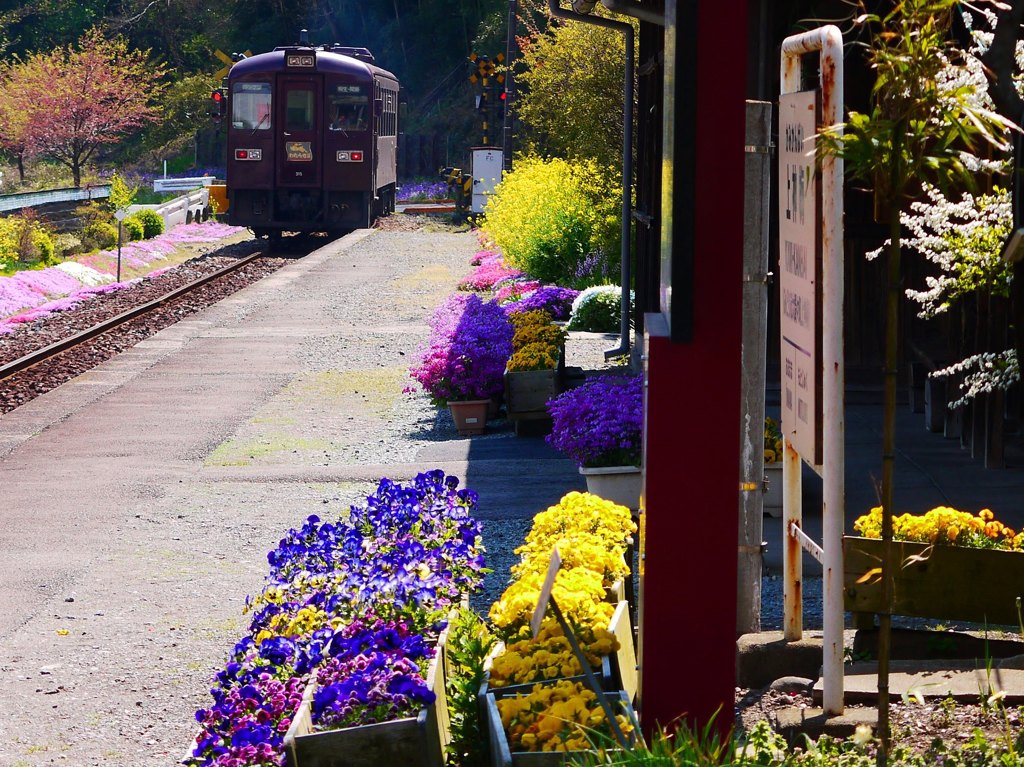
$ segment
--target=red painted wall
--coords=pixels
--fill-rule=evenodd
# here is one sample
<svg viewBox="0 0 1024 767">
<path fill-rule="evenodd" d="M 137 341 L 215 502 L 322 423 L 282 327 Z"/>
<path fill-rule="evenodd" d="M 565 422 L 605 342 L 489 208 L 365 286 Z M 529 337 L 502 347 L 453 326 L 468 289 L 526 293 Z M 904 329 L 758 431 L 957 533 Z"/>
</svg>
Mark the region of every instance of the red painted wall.
<svg viewBox="0 0 1024 767">
<path fill-rule="evenodd" d="M 641 517 L 640 716 L 648 734 L 657 724 L 668 725 L 681 716 L 702 726 L 718 713 L 717 724 L 724 733 L 732 726 L 735 677 L 741 314 L 746 43 L 745 4 L 670 0 L 682 24 L 697 20 L 696 104 L 675 104 L 676 119 L 695 119 L 695 178 L 692 215 L 683 223 L 677 200 L 671 241 L 662 248 L 693 247 L 693 291 L 689 298 L 673 286 L 672 302 L 692 300 L 692 342 L 675 344 L 669 339 L 665 315 L 647 315 L 644 483 Z M 680 193 L 680 167 L 675 167 L 675 194 Z"/>
</svg>

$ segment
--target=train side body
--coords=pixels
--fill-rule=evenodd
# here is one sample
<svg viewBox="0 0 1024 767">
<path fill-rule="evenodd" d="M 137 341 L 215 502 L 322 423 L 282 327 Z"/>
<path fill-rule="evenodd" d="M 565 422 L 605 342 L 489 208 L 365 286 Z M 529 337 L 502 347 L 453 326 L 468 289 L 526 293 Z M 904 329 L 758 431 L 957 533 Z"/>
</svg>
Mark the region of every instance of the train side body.
<svg viewBox="0 0 1024 767">
<path fill-rule="evenodd" d="M 394 75 L 367 62 L 333 50 L 300 46 L 279 49 L 245 59 L 232 66 L 228 82 L 227 157 L 228 221 L 233 225 L 249 227 L 258 235 L 273 235 L 284 231 L 320 231 L 339 233 L 371 226 L 374 220 L 395 210 L 399 83 Z"/>
</svg>

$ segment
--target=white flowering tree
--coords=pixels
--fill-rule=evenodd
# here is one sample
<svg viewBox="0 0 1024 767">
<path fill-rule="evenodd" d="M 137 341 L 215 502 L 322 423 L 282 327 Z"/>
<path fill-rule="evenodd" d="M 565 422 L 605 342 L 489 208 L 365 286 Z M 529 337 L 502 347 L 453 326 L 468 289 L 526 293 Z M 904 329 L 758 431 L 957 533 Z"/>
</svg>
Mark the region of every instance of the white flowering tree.
<svg viewBox="0 0 1024 767">
<path fill-rule="evenodd" d="M 907 288 L 906 295 L 918 305 L 920 318 L 938 317 L 969 296 L 983 302 L 991 296 L 1008 298 L 1012 285 L 1013 267 L 1001 260 L 1001 251 L 1010 234 L 1012 218 L 1011 195 L 1005 188 L 995 187 L 991 193 L 978 196 L 968 193 L 953 201 L 934 186 L 924 185 L 925 200 L 911 203 L 908 211 L 901 213 L 901 222 L 908 235 L 903 236 L 904 245 L 938 267 L 938 275 L 926 277 L 924 288 Z M 988 111 L 995 110 L 993 81 L 996 76 L 990 62 L 994 46 L 994 31 L 1001 20 L 993 10 L 975 7 L 976 18 L 964 13 L 967 29 L 966 49 L 956 52 L 957 64 L 944 66 L 939 75 L 940 88 L 950 94 L 966 94 L 975 107 Z M 931 374 L 938 378 L 951 378 L 960 382 L 960 396 L 950 401 L 950 408 L 961 407 L 976 396 L 1007 388 L 1021 379 L 1016 348 L 976 350 L 965 358 Z M 966 167 L 974 173 L 1005 174 L 1009 169 L 1006 152 L 997 152 L 997 159 L 983 159 L 965 152 L 962 157 Z M 1024 44 L 1008 38 L 1015 66 L 1024 61 Z M 999 110 L 1008 118 L 1014 107 Z M 1014 22 L 1007 18 L 1004 34 Z M 999 84 L 1013 80 L 1012 76 L 1005 76 Z M 1014 84 L 1015 95 L 1020 84 Z"/>
<path fill-rule="evenodd" d="M 881 572 L 883 600 L 887 606 L 892 601 L 892 555 L 896 385 L 897 381 L 902 234 L 901 212 L 926 182 L 941 189 L 972 187 L 977 155 L 986 147 L 1007 151 L 1005 134 L 1011 123 L 984 104 L 949 39 L 959 7 L 959 0 L 901 0 L 885 16 L 869 12 L 864 2 L 857 0 L 859 15 L 855 21 L 867 31 L 866 58 L 876 75 L 869 112 L 849 112 L 845 123 L 824 129 L 818 143 L 823 153 L 843 157 L 849 175 L 872 186 L 877 209 L 889 226 L 890 241 L 884 248 L 887 265 L 885 368 L 881 490 L 883 554 Z M 890 616 L 887 607 L 879 617 L 878 680 L 879 732 L 882 743 L 878 762 L 884 767 L 891 743 L 888 717 Z"/>
</svg>

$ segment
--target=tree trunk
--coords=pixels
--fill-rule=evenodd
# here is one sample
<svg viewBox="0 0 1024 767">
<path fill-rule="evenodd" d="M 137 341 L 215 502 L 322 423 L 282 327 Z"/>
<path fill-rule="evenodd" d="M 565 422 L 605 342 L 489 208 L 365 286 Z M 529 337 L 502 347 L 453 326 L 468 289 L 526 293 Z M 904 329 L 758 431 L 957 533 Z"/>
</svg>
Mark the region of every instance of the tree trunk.
<svg viewBox="0 0 1024 767">
<path fill-rule="evenodd" d="M 19 181 L 24 185 L 25 179 L 24 152 L 20 150 L 17 154 L 17 164 L 19 175 Z"/>
<path fill-rule="evenodd" d="M 883 611 L 879 616 L 878 663 L 878 725 L 880 744 L 877 759 L 879 767 L 886 766 L 891 746 L 891 733 L 889 717 L 889 667 L 891 643 L 891 611 L 894 565 L 892 561 L 896 397 L 898 365 L 899 315 L 901 295 L 901 259 L 900 186 L 901 170 L 898 166 L 901 148 L 900 134 L 896 133 L 889 189 L 890 197 L 888 204 L 890 241 L 888 255 L 886 315 L 882 474 L 882 536 L 883 555 L 881 565 Z"/>
<path fill-rule="evenodd" d="M 1011 314 L 1013 325 L 1013 344 L 1016 354 L 1018 365 L 1024 370 L 1024 260 L 1014 262 L 1012 269 L 1011 292 Z"/>
</svg>

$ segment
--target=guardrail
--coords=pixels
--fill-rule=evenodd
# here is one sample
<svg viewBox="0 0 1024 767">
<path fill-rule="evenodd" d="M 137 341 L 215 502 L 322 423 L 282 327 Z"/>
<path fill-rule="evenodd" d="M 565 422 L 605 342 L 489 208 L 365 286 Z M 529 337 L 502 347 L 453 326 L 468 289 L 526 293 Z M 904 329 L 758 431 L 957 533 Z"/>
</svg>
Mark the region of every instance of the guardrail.
<svg viewBox="0 0 1024 767">
<path fill-rule="evenodd" d="M 102 184 L 89 187 L 73 188 L 65 188 L 4 195 L 0 195 L 0 213 L 10 212 L 28 208 L 32 208 L 50 204 L 107 198 L 110 194 L 110 184 Z"/>
<path fill-rule="evenodd" d="M 188 191 L 202 187 L 209 187 L 216 179 L 212 176 L 204 176 L 202 177 L 168 178 L 162 178 L 154 179 L 153 184 L 153 190 L 156 192 L 173 191 Z"/>
</svg>

